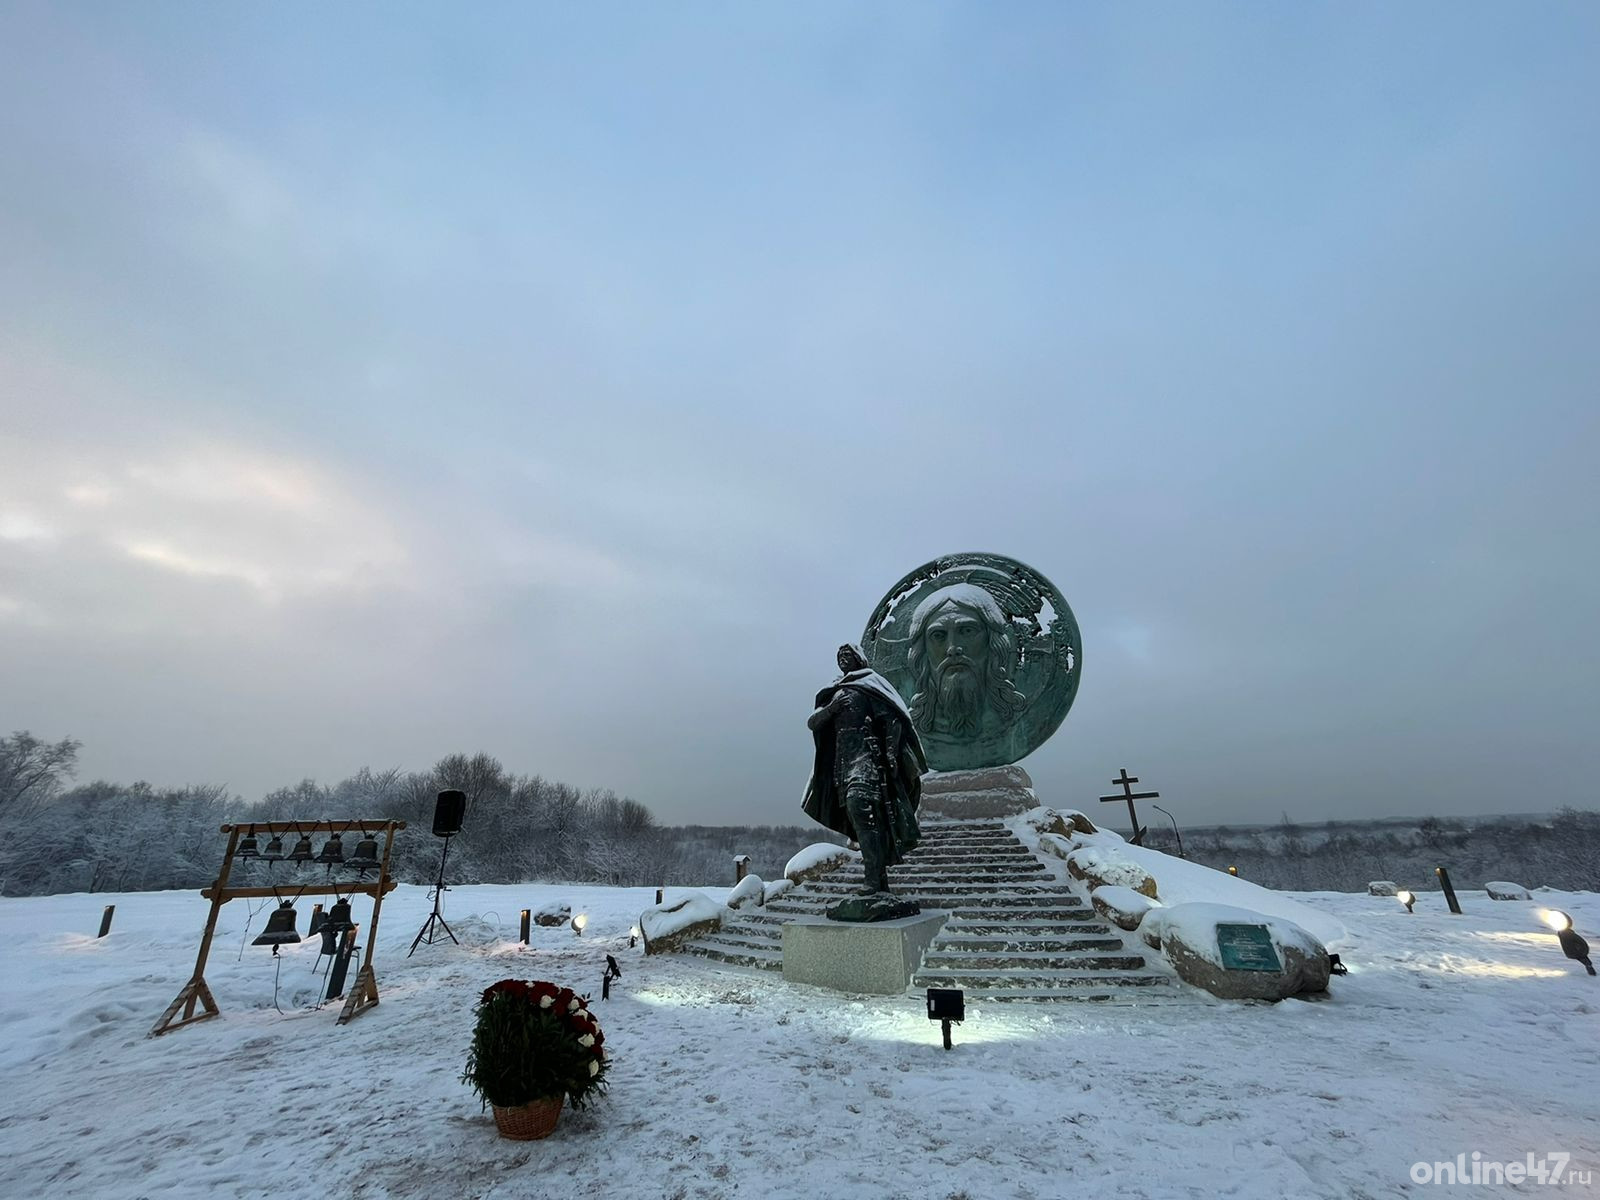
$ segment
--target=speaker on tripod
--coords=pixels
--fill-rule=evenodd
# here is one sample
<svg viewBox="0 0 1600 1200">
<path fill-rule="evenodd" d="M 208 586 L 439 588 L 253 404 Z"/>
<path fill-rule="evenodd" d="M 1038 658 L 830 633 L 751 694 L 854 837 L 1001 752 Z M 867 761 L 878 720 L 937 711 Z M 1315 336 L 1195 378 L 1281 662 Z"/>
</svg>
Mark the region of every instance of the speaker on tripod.
<svg viewBox="0 0 1600 1200">
<path fill-rule="evenodd" d="M 450 838 L 461 830 L 467 800 L 464 792 L 452 789 L 438 792 L 432 832 L 444 841 L 436 883 L 433 893 L 433 910 L 408 951 L 409 958 L 420 943 L 433 944 L 440 928 L 454 943 L 460 945 L 440 912 L 443 891 L 447 890 L 444 879 Z"/>
</svg>

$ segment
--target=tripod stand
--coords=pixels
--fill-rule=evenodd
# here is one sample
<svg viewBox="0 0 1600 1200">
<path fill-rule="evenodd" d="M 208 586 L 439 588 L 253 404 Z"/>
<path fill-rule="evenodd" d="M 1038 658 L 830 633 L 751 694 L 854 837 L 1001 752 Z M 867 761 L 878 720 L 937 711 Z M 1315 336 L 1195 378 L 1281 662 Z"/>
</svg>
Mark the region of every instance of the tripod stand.
<svg viewBox="0 0 1600 1200">
<path fill-rule="evenodd" d="M 449 836 L 444 836 L 444 844 L 436 884 L 433 895 L 433 911 L 414 940 L 407 957 L 412 955 L 419 944 L 425 941 L 432 946 L 436 937 L 436 928 L 441 928 L 454 944 L 459 943 L 441 913 L 440 908 L 443 892 L 446 888 L 444 881 L 445 866 L 450 842 Z"/>
</svg>

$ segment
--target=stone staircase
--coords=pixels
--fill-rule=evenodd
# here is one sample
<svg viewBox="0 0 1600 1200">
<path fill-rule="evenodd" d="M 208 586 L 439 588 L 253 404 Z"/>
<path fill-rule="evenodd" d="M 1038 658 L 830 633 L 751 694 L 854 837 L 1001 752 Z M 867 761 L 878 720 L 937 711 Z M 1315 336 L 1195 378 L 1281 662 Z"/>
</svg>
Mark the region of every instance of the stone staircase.
<svg viewBox="0 0 1600 1200">
<path fill-rule="evenodd" d="M 1078 884 L 1060 880 L 998 819 L 958 820 L 923 819 L 921 845 L 890 873 L 895 892 L 916 901 L 926 911 L 948 911 L 949 919 L 928 949 L 912 987 L 960 987 L 973 1000 L 1131 999 L 1130 987 L 1149 995 L 1173 990 L 1171 975 L 1150 966 L 1142 946 L 1094 913 Z M 794 889 L 764 907 L 734 912 L 719 931 L 685 944 L 685 951 L 728 964 L 782 971 L 782 926 L 799 915 L 818 915 L 862 886 L 862 869 L 856 862 Z"/>
</svg>

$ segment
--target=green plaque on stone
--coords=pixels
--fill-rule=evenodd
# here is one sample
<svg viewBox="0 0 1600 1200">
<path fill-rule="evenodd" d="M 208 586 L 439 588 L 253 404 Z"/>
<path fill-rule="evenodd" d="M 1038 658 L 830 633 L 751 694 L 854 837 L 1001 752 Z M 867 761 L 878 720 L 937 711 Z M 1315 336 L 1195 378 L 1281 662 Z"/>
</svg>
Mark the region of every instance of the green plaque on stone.
<svg viewBox="0 0 1600 1200">
<path fill-rule="evenodd" d="M 1223 967 L 1232 970 L 1282 972 L 1282 967 L 1267 927 L 1262 925 L 1221 923 L 1216 926 L 1218 944 Z"/>
</svg>

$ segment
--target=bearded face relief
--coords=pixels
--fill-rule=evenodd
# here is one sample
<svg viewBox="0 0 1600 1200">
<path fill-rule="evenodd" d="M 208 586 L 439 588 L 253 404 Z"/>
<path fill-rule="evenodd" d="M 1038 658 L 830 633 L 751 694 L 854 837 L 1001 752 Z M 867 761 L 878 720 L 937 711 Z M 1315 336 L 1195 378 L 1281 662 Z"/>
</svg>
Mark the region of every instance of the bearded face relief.
<svg viewBox="0 0 1600 1200">
<path fill-rule="evenodd" d="M 1058 726 L 1077 688 L 1078 628 L 1064 600 L 1044 578 L 1018 562 L 992 555 L 972 554 L 936 560 L 906 577 L 880 604 L 862 640 L 870 664 L 910 698 L 910 712 L 934 770 L 956 770 L 1006 764 L 1024 756 Z"/>
<path fill-rule="evenodd" d="M 1007 618 L 992 596 L 972 584 L 958 584 L 937 590 L 919 605 L 912 617 L 908 661 L 915 683 L 911 709 L 919 730 L 931 737 L 970 740 L 995 732 L 1026 707 L 1026 700 L 1009 679 L 1016 647 Z"/>
<path fill-rule="evenodd" d="M 923 632 L 923 650 L 927 666 L 928 688 L 922 693 L 927 711 L 927 722 L 931 731 L 971 737 L 978 733 L 987 711 L 980 689 L 980 677 L 988 662 L 988 633 L 978 613 L 951 603 L 929 621 Z"/>
</svg>

